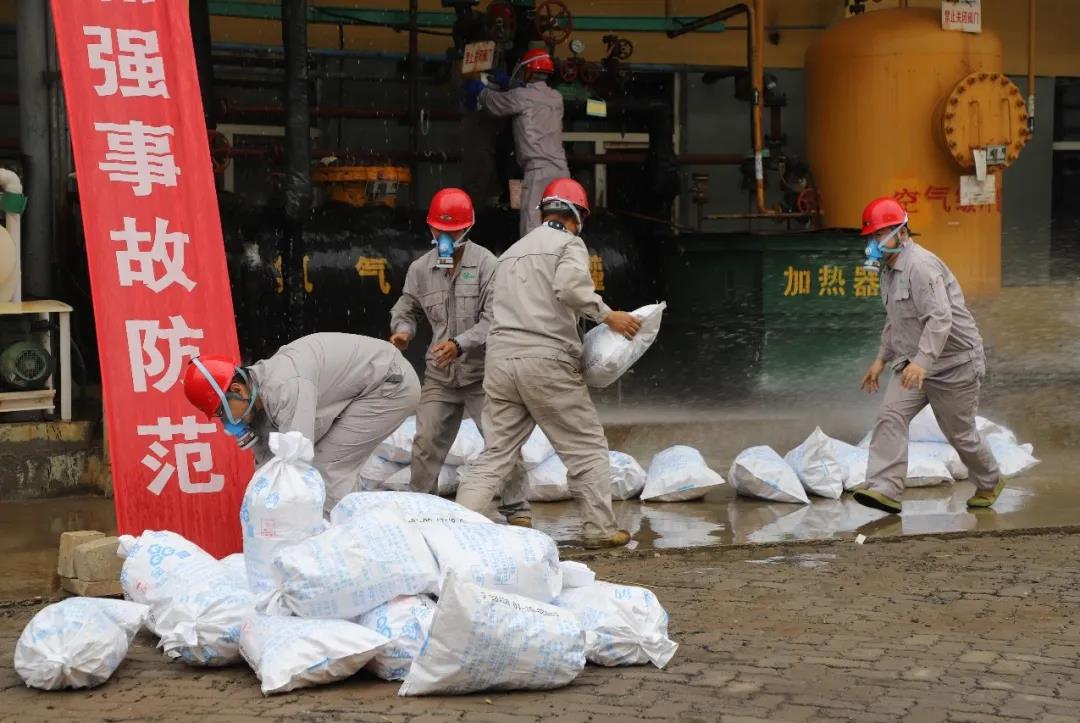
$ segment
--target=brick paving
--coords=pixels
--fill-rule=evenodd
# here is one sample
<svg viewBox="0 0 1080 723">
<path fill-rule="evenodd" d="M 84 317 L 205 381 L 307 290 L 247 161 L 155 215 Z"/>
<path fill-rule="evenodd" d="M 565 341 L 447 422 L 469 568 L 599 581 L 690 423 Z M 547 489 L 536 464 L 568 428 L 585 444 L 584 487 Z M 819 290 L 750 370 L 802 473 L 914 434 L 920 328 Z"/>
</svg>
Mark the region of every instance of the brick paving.
<svg viewBox="0 0 1080 723">
<path fill-rule="evenodd" d="M 148 634 L 142 634 L 113 680 L 93 691 L 46 693 L 25 689 L 11 667 L 14 643 L 35 607 L 10 607 L 0 610 L 0 721 L 199 721 L 203 723 L 259 721 L 318 721 L 531 723 L 545 720 L 588 723 L 642 720 L 739 722 L 746 721 L 1078 721 L 1080 712 L 1080 534 L 929 539 L 708 550 L 684 553 L 599 556 L 589 561 L 602 579 L 648 585 L 671 613 L 671 634 L 682 646 L 667 669 L 589 667 L 569 688 L 547 692 L 490 693 L 456 698 L 396 698 L 397 687 L 362 675 L 340 684 L 263 698 L 252 673 L 243 665 L 221 670 L 194 669 L 165 660 Z"/>
</svg>

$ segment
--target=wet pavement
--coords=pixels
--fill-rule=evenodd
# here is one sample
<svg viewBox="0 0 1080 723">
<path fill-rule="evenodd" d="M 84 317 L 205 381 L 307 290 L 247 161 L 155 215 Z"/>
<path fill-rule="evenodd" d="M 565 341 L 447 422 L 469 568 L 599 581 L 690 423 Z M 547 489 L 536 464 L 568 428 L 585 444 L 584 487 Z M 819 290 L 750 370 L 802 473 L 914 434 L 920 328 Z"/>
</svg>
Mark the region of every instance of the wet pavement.
<svg viewBox="0 0 1080 723">
<path fill-rule="evenodd" d="M 976 313 L 988 345 L 989 375 L 984 388 L 982 414 L 1013 429 L 1022 442 L 1032 442 L 1041 465 L 1010 484 L 993 510 L 968 511 L 964 504 L 974 488 L 965 482 L 908 491 L 902 516 L 894 517 L 858 506 L 847 496 L 840 500 L 813 499 L 811 505 L 793 505 L 738 498 L 728 485 L 701 501 L 686 503 L 616 502 L 619 523 L 634 534 L 639 549 L 666 549 L 818 539 L 892 536 L 950 532 L 1004 530 L 1080 525 L 1080 486 L 1075 482 L 1080 463 L 1080 302 L 1080 287 L 1036 287 L 1004 290 L 1000 300 Z M 662 405 L 627 402 L 600 406 L 611 447 L 634 455 L 646 468 L 652 455 L 671 444 L 688 444 L 699 448 L 711 466 L 726 477 L 731 460 L 745 447 L 768 443 L 782 454 L 802 441 L 818 424 L 832 436 L 856 443 L 872 424 L 880 397 L 867 397 L 852 391 L 859 380 L 831 377 L 827 370 L 809 370 L 806 383 L 782 397 L 765 396 L 725 406 L 702 406 L 689 399 Z M 63 530 L 79 529 L 115 530 L 111 499 L 75 497 L 28 502 L 0 502 L 0 556 L 5 574 L 0 579 L 0 599 L 21 599 L 53 593 L 59 586 L 55 570 L 56 541 Z M 579 519 L 572 503 L 534 504 L 535 525 L 566 546 L 579 536 Z"/>
</svg>

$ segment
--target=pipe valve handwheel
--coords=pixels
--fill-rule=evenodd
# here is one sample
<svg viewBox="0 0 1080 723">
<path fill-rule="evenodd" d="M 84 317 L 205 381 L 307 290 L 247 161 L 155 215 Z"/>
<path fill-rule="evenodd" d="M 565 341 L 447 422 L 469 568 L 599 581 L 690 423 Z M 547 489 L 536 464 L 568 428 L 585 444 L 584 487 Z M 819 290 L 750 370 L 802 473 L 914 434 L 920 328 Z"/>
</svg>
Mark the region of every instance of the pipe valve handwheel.
<svg viewBox="0 0 1080 723">
<path fill-rule="evenodd" d="M 547 45 L 552 46 L 565 42 L 569 37 L 573 29 L 573 21 L 571 13 L 565 4 L 559 0 L 548 0 L 536 8 L 534 15 L 534 24 L 538 35 Z"/>
</svg>

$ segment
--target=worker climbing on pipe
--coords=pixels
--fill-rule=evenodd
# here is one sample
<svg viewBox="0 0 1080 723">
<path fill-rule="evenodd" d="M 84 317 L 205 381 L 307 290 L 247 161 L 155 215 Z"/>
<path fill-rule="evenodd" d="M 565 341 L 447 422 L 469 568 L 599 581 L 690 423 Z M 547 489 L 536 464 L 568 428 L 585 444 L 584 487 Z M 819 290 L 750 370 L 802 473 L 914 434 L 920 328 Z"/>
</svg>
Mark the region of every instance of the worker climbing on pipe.
<svg viewBox="0 0 1080 723">
<path fill-rule="evenodd" d="M 548 85 L 547 81 L 556 68 L 548 51 L 541 49 L 533 49 L 525 52 L 508 80 L 512 85 L 520 73 L 524 80 L 524 85 L 498 91 L 494 82 L 478 80 L 469 81 L 465 87 L 466 107 L 472 110 L 482 107 L 495 116 L 512 116 L 516 156 L 524 174 L 522 185 L 519 232 L 522 237 L 540 225 L 539 201 L 544 188 L 554 179 L 569 176 L 562 140 L 562 132 L 564 105 L 562 95 Z"/>
<path fill-rule="evenodd" d="M 243 449 L 253 448 L 259 466 L 271 458 L 268 442 L 270 432 L 298 431 L 314 443 L 314 465 L 326 482 L 326 508 L 328 512 L 343 496 L 360 489 L 360 468 L 378 444 L 393 432 L 417 407 L 421 389 L 415 371 L 396 348 L 388 342 L 364 336 L 341 333 L 313 333 L 280 348 L 273 356 L 246 367 L 228 358 L 208 355 L 192 358 L 184 374 L 183 389 L 189 401 L 210 418 L 219 417 L 224 428 Z"/>
<path fill-rule="evenodd" d="M 578 323 L 581 317 L 604 324 L 630 340 L 639 330 L 639 324 L 630 313 L 611 310 L 596 292 L 590 272 L 588 250 L 578 235 L 589 212 L 588 198 L 580 184 L 566 177 L 549 183 L 539 203 L 543 223 L 501 254 L 494 277 L 493 319 L 487 341 L 483 420 L 486 448 L 479 458 L 464 470 L 457 495 L 457 502 L 472 510 L 485 512 L 503 481 L 513 470 L 523 445 L 538 424 L 567 468 L 569 491 L 581 510 L 586 548 L 620 547 L 630 541 L 629 533 L 617 527 L 612 508 L 609 460 L 606 438 L 582 374 L 582 346 Z"/>
<path fill-rule="evenodd" d="M 424 316 L 432 329 L 432 342 L 427 352 L 425 375 L 417 413 L 417 432 L 413 443 L 410 489 L 417 492 L 438 493 L 438 475 L 459 430 L 464 411 L 475 421 L 482 435 L 485 431 L 482 415 L 485 344 L 492 316 L 492 281 L 497 263 L 495 255 L 468 238 L 475 221 L 474 207 L 469 195 L 457 187 L 438 190 L 429 207 L 427 221 L 434 249 L 410 264 L 401 296 L 391 310 L 391 342 L 403 352 L 417 332 L 418 320 Z M 500 511 L 513 525 L 531 527 L 531 512 L 525 497 L 524 467 L 518 466 L 502 486 Z"/>
<path fill-rule="evenodd" d="M 985 440 L 977 430 L 975 421 L 981 384 L 985 374 L 985 358 L 982 340 L 958 282 L 948 267 L 939 258 L 911 240 L 906 210 L 892 197 L 874 199 L 862 212 L 862 236 L 869 238 L 866 248 L 867 268 L 880 269 L 880 290 L 887 314 L 878 355 L 861 381 L 861 388 L 871 394 L 880 388 L 879 377 L 889 363 L 895 371 L 875 423 L 870 444 L 866 488 L 854 492 L 854 499 L 862 505 L 899 514 L 908 462 L 909 423 L 929 403 L 943 433 L 970 471 L 977 492 L 966 502 L 970 508 L 987 508 L 996 502 L 1006 483 Z"/>
</svg>

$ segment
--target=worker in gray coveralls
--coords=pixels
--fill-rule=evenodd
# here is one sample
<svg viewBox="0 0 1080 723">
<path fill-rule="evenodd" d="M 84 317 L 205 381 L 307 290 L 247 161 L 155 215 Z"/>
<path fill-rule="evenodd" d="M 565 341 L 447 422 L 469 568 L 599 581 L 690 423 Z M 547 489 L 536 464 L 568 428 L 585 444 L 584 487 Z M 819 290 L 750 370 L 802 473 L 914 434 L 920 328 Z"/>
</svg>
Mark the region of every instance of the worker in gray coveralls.
<svg viewBox="0 0 1080 723">
<path fill-rule="evenodd" d="M 514 467 L 520 450 L 538 424 L 567 468 L 568 488 L 580 511 L 586 548 L 620 547 L 631 541 L 628 531 L 618 529 L 612 507 L 609 459 L 606 437 L 582 374 L 582 345 L 578 322 L 582 316 L 630 339 L 639 331 L 639 324 L 630 313 L 611 310 L 595 290 L 589 268 L 588 250 L 578 234 L 590 209 L 584 189 L 576 181 L 568 178 L 554 180 L 545 190 L 540 205 L 544 223 L 516 243 L 499 258 L 494 280 L 493 320 L 487 340 L 484 419 L 486 450 L 462 474 L 456 502 L 475 511 L 485 512 L 501 484 Z"/>
<path fill-rule="evenodd" d="M 485 431 L 482 418 L 485 345 L 492 314 L 492 280 L 497 262 L 493 253 L 469 240 L 468 234 L 475 222 L 473 203 L 467 193 L 454 187 L 437 191 L 430 204 L 427 220 L 435 248 L 410 264 L 401 297 L 391 310 L 391 342 L 402 352 L 416 334 L 419 319 L 425 316 L 432 329 L 432 341 L 427 353 L 425 376 L 417 413 L 417 432 L 413 443 L 410 489 L 417 492 L 438 493 L 438 474 L 457 434 L 465 411 L 474 419 L 482 435 Z M 524 470 L 518 465 L 501 490 L 500 511 L 511 525 L 531 527 L 531 512 L 525 497 Z"/>
<path fill-rule="evenodd" d="M 985 374 L 985 359 L 982 340 L 955 276 L 940 259 L 910 239 L 907 213 L 896 200 L 886 197 L 871 202 L 863 212 L 862 235 L 870 238 L 866 249 L 867 265 L 880 268 L 880 288 L 887 316 L 877 357 L 862 379 L 861 387 L 872 394 L 879 389 L 879 377 L 889 362 L 895 370 L 872 433 L 866 487 L 854 493 L 854 499 L 865 506 L 899 514 L 908 464 L 909 423 L 929 403 L 942 431 L 969 470 L 977 491 L 967 502 L 968 507 L 985 508 L 994 505 L 1006 484 L 988 445 L 977 430 L 975 421 L 981 384 Z"/>
<path fill-rule="evenodd" d="M 268 442 L 270 432 L 298 431 L 314 443 L 314 465 L 326 483 L 326 511 L 331 510 L 342 497 L 359 489 L 359 469 L 379 444 L 416 410 L 421 388 L 415 372 L 397 349 L 387 341 L 346 333 L 315 333 L 283 346 L 272 356 L 245 368 L 223 357 L 205 356 L 193 358 L 184 376 L 184 391 L 191 403 L 211 417 L 219 417 L 226 432 L 235 438 L 242 448 L 253 448 L 258 466 L 272 458 Z"/>
</svg>

